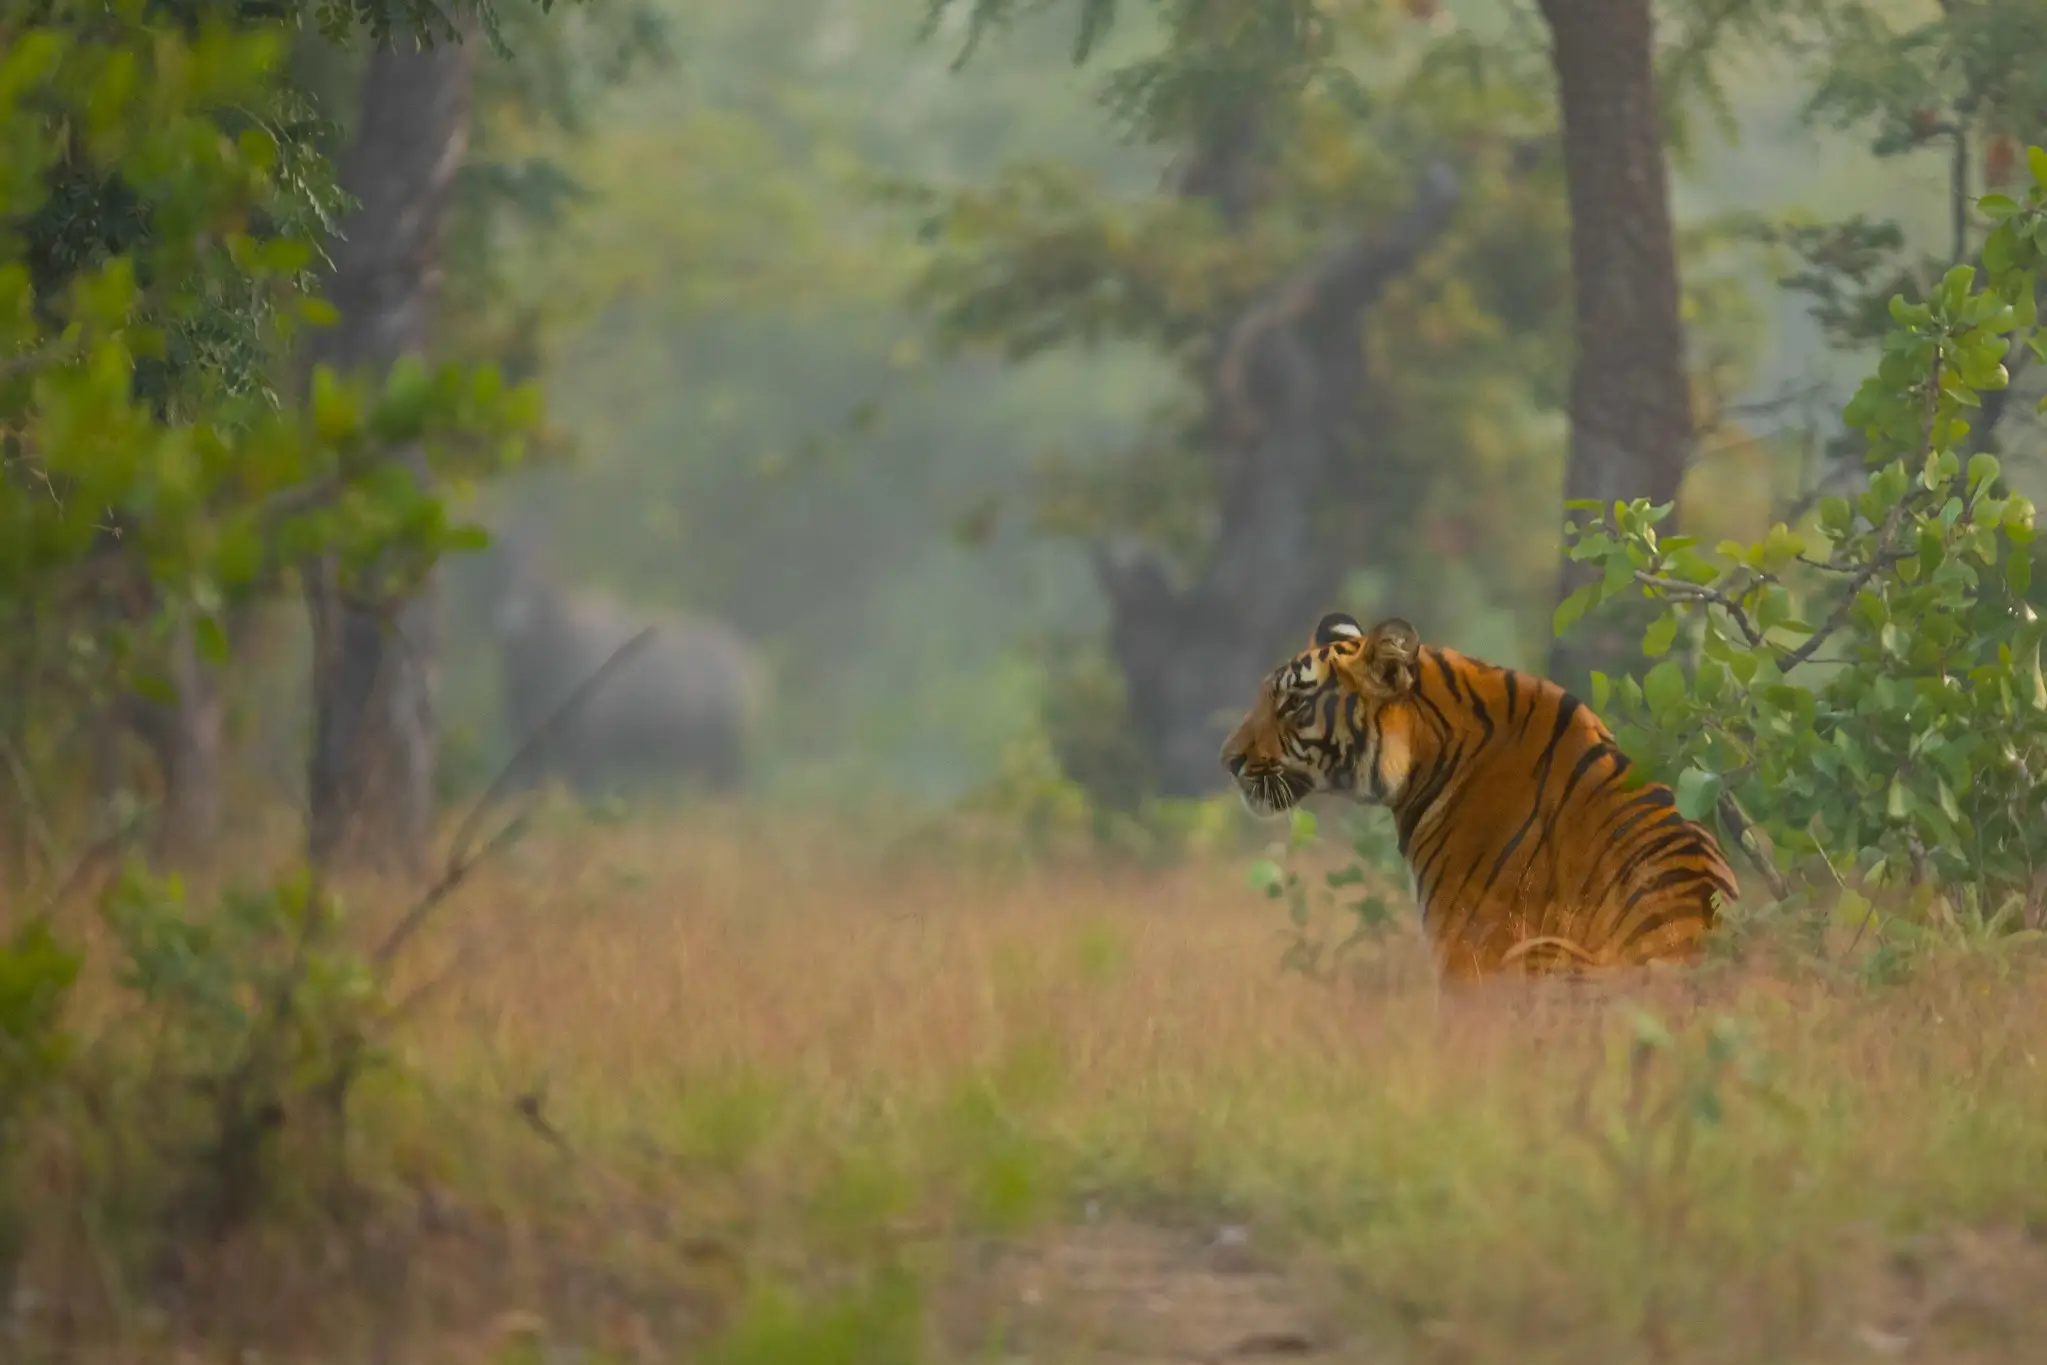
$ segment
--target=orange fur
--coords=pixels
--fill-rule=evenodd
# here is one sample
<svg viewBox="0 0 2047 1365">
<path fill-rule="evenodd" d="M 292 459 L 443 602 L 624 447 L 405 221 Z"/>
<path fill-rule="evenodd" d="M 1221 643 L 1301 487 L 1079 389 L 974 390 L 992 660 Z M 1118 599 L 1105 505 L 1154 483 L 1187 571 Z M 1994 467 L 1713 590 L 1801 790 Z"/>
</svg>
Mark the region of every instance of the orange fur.
<svg viewBox="0 0 2047 1365">
<path fill-rule="evenodd" d="M 1468 979 L 1517 969 L 1528 974 L 1690 960 L 1716 919 L 1718 902 L 1735 899 L 1737 884 L 1709 829 L 1678 814 L 1669 787 L 1629 779 L 1630 762 L 1591 709 L 1553 682 L 1421 643 L 1411 625 L 1391 619 L 1367 632 L 1348 616 L 1326 615 L 1308 647 L 1271 673 L 1220 754 L 1253 814 L 1273 816 L 1320 792 L 1338 792 L 1391 809 L 1436 957 L 1447 977 Z"/>
</svg>

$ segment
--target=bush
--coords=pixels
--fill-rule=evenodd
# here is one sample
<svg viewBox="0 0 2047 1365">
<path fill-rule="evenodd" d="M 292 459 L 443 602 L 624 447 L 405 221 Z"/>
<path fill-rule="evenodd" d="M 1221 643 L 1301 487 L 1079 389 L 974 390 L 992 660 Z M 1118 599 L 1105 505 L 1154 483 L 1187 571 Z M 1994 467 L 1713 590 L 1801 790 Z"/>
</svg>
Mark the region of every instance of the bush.
<svg viewBox="0 0 2047 1365">
<path fill-rule="evenodd" d="M 1290 813 L 1287 838 L 1273 843 L 1250 870 L 1251 885 L 1271 899 L 1286 902 L 1291 926 L 1280 966 L 1315 979 L 1330 979 L 1354 950 L 1372 944 L 1399 922 L 1398 911 L 1386 893 L 1410 881 L 1395 840 L 1383 819 L 1352 817 L 1346 834 L 1353 860 L 1322 873 L 1319 896 L 1295 864 L 1296 856 L 1316 841 L 1319 822 L 1311 811 L 1298 808 Z M 1349 931 L 1333 942 L 1317 917 L 1318 902 L 1334 910 L 1338 925 L 1348 922 Z"/>
<path fill-rule="evenodd" d="M 1571 556 L 1602 571 L 1556 611 L 1559 632 L 1606 599 L 1644 595 L 1660 610 L 1643 637 L 1644 654 L 1658 661 L 1640 678 L 1594 676 L 1592 700 L 1645 775 L 1671 782 L 1685 815 L 1712 820 L 1748 850 L 1780 899 L 1793 889 L 1776 865 L 1777 854 L 1839 886 L 1849 910 L 1867 920 L 1866 891 L 1932 924 L 1990 936 L 2043 927 L 2040 865 L 2047 852 L 2041 781 L 2047 777 L 2047 684 L 2039 657 L 2047 629 L 2026 601 L 2033 565 L 2034 506 L 2004 485 L 1999 459 L 1972 444 L 1969 414 L 2010 379 L 2004 361 L 2019 340 L 2046 359 L 2035 310 L 2036 272 L 2047 249 L 2047 151 L 2034 148 L 2025 202 L 1993 194 L 1977 202 L 1994 227 L 1983 246 L 1983 272 L 1956 265 L 1922 304 L 1894 296 L 1880 362 L 1843 413 L 1866 443 L 1866 473 L 1853 496 L 1824 497 L 1795 525 L 1778 523 L 1756 544 L 1723 543 L 1709 553 L 1691 537 L 1658 535 L 1669 505 L 1573 503 L 1597 517 L 1572 529 Z"/>
<path fill-rule="evenodd" d="M 157 1154 L 169 1164 L 173 1224 L 190 1224 L 218 1233 L 256 1215 L 278 1186 L 271 1152 L 289 1114 L 300 1123 L 322 1108 L 336 1142 L 350 1085 L 373 1057 L 368 1048 L 382 996 L 371 963 L 342 940 L 342 908 L 301 870 L 258 889 L 231 889 L 210 907 L 190 907 L 179 882 L 129 870 L 108 898 L 104 915 L 118 946 L 117 977 L 150 1025 L 120 1060 L 142 1078 Z"/>
<path fill-rule="evenodd" d="M 58 944 L 45 922 L 38 918 L 16 930 L 0 950 L 0 1302 L 7 1301 L 22 1234 L 12 1162 L 21 1149 L 19 1129 L 60 1074 L 68 1054 L 70 1039 L 63 1025 L 63 1010 L 78 971 L 78 957 Z"/>
</svg>

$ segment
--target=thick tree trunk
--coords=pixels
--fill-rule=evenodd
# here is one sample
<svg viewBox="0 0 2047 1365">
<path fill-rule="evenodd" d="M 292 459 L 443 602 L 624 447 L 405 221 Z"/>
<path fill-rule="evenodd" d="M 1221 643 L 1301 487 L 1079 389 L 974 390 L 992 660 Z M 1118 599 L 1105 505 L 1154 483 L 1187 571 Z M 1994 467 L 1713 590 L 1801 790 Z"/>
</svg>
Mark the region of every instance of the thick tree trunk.
<svg viewBox="0 0 2047 1365">
<path fill-rule="evenodd" d="M 331 560 L 311 567 L 305 578 L 313 641 L 315 732 L 309 768 L 310 852 L 315 862 L 369 861 L 418 869 L 424 866 L 431 835 L 438 676 L 438 600 L 434 583 L 409 598 L 396 598 L 375 583 L 343 585 Z M 419 51 L 408 44 L 373 52 L 364 77 L 359 127 L 340 179 L 359 204 L 342 229 L 329 296 L 341 315 L 337 326 L 317 335 L 308 359 L 381 377 L 400 355 L 424 350 L 450 193 L 467 150 L 472 74 L 472 45 L 444 43 Z M 391 452 L 422 481 L 427 475 L 420 451 Z"/>
<path fill-rule="evenodd" d="M 1679 279 L 1656 91 L 1651 0 L 1539 0 L 1552 32 L 1571 214 L 1577 351 L 1570 404 L 1571 438 L 1564 493 L 1568 499 L 1675 501 L 1690 451 L 1692 420 L 1680 309 Z M 1627 664 L 1640 655 L 1627 624 L 1638 612 L 1598 613 L 1552 644 L 1548 672 L 1567 686 L 1582 686 L 1588 670 Z M 1583 567 L 1566 561 L 1559 576 L 1558 601 L 1585 581 Z"/>
<path fill-rule="evenodd" d="M 1311 261 L 1259 299 L 1225 334 L 1210 397 L 1218 495 L 1216 541 L 1203 571 L 1181 587 L 1150 556 L 1097 555 L 1097 568 L 1112 610 L 1113 646 L 1159 789 L 1170 796 L 1198 796 L 1214 790 L 1225 779 L 1216 752 L 1259 677 L 1302 640 L 1337 588 L 1342 566 L 1321 544 L 1316 510 L 1354 437 L 1355 400 L 1362 373 L 1361 316 L 1445 228 L 1459 196 L 1456 180 L 1446 167 L 1434 167 L 1414 207 L 1382 235 L 1343 243 Z"/>
</svg>

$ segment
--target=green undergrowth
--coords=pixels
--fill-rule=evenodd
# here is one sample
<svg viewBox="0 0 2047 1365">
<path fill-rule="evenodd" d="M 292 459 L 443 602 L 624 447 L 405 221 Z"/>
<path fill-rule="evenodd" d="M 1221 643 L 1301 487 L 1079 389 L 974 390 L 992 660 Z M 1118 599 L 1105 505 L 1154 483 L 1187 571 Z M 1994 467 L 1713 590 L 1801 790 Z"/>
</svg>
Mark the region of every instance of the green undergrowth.
<svg viewBox="0 0 2047 1365">
<path fill-rule="evenodd" d="M 2047 1088 L 2039 1068 L 2046 980 L 2036 956 L 1957 946 L 1893 981 L 1851 971 L 1723 969 L 1638 997 L 1446 996 L 1426 985 L 1364 990 L 1338 974 L 1315 980 L 1227 953 L 1214 970 L 1282 980 L 1283 1019 L 1219 1004 L 1211 1029 L 1152 1043 L 1142 993 L 1157 942 L 1112 906 L 987 956 L 988 1043 L 940 1066 L 795 1051 L 617 1070 L 572 1059 L 603 1040 L 572 1032 L 602 1001 L 557 1011 L 562 1032 L 508 1045 L 473 1027 L 475 1000 L 393 1030 L 336 1115 L 322 1107 L 335 1024 L 367 987 L 330 962 L 270 1053 L 262 990 L 304 975 L 304 954 L 263 950 L 267 931 L 319 925 L 300 886 L 235 903 L 211 933 L 242 933 L 246 981 L 185 972 L 204 959 L 139 889 L 114 922 L 142 970 L 80 1036 L 9 1168 L 28 1236 L 17 1274 L 35 1303 L 65 1302 L 138 1357 L 195 1344 L 308 1351 L 395 1332 L 415 1359 L 494 1322 L 500 1359 L 627 1359 L 651 1339 L 673 1359 L 814 1362 L 977 1359 L 957 1324 L 994 1247 L 1055 1245 L 1079 1227 L 1112 1222 L 1171 1229 L 1197 1249 L 1237 1225 L 1340 1331 L 1426 1359 L 1621 1360 L 1850 1359 L 1843 1334 L 1897 1246 L 1956 1228 L 2047 1229 Z M 50 1315 L 21 1316 L 22 1360 L 55 1359 Z M 194 1306 L 253 1278 L 271 1311 Z M 233 1196 L 219 1184 L 245 1156 L 261 1179 Z M 375 1287 L 395 1256 L 405 1285 Z M 228 1150 L 252 1124 L 255 1156 Z"/>
<path fill-rule="evenodd" d="M 1094 1095 L 1068 1048 L 1037 1039 L 942 1085 L 853 1093 L 799 1077 L 736 1073 L 677 1077 L 672 1092 L 623 1100 L 596 1080 L 551 1096 L 549 1122 L 576 1136 L 578 1159 L 637 1172 L 643 1197 L 689 1207 L 750 1271 L 710 1359 L 815 1361 L 926 1359 L 930 1297 L 972 1270 L 975 1245 L 1056 1238 L 1080 1221 L 1108 1216 L 1177 1226 L 1203 1240 L 1240 1221 L 1280 1263 L 1312 1263 L 1358 1287 L 1340 1313 L 1354 1331 L 1420 1348 L 1445 1339 L 1522 1344 L 1523 1359 L 1624 1360 L 1649 1341 L 1674 1360 L 1763 1359 L 1729 1350 L 1826 1352 L 1840 1305 L 1877 1262 L 1858 1258 L 1861 1235 L 1880 1247 L 1924 1230 L 1997 1224 L 2047 1228 L 2047 1096 L 2035 1046 L 2011 1022 L 2023 984 L 1984 978 L 1915 988 L 1761 992 L 1716 1009 L 1659 1016 L 1624 1005 L 1518 1037 L 1511 1022 L 1474 1039 L 1427 1004 L 1395 1012 L 1347 1058 L 1266 1056 Z M 517 1215 L 537 1194 L 526 1180 L 491 1181 L 450 1154 L 442 1162 L 462 1195 Z"/>
</svg>

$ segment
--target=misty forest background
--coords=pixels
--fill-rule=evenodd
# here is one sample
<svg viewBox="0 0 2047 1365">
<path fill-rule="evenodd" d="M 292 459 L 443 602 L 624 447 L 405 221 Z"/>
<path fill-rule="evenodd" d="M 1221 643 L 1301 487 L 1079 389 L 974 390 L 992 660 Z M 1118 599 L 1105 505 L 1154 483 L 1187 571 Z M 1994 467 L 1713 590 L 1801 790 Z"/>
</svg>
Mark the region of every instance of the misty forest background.
<svg viewBox="0 0 2047 1365">
<path fill-rule="evenodd" d="M 511 57 L 483 51 L 433 327 L 435 352 L 543 384 L 550 425 L 517 468 L 483 477 L 465 508 L 493 526 L 539 528 L 560 578 L 648 610 L 687 609 L 727 620 L 763 647 L 777 700 L 755 750 L 752 793 L 773 805 L 932 812 L 973 796 L 1008 812 L 1131 812 L 1214 790 L 1212 718 L 1326 606 L 1415 620 L 1427 638 L 1580 682 L 1573 660 L 1549 658 L 1572 385 L 1571 229 L 1548 26 L 1527 6 L 1417 1 L 1327 7 L 1313 35 L 1263 39 L 1252 22 L 1205 49 L 1203 6 L 1103 8 L 919 6 L 889 0 L 509 9 L 495 20 Z M 1683 528 L 1706 542 L 1755 539 L 1856 459 L 1839 410 L 1868 364 L 1891 289 L 1916 290 L 1974 247 L 1956 204 L 2010 176 L 2038 103 L 2015 53 L 2039 21 L 2025 5 L 1903 5 L 1661 6 L 1656 115 L 1669 162 L 1691 423 L 1642 459 L 1663 468 L 1594 494 L 1657 495 L 1682 472 Z M 1275 297 L 1332 287 L 1312 273 L 1333 242 L 1398 233 L 1437 162 L 1455 168 L 1457 209 L 1368 291 L 1312 325 L 1336 401 L 1328 451 L 1303 464 L 1244 435 L 1243 362 L 1225 343 Z M 303 808 L 310 713 L 304 611 L 288 600 L 253 609 L 225 697 L 226 803 L 245 817 Z M 514 747 L 473 554 L 449 567 L 437 790 L 474 797 Z M 338 157 L 358 116 L 361 52 L 305 33 L 293 61 Z M 1211 580 L 1231 534 L 1296 563 L 1295 581 L 1247 598 Z M 1249 479 L 1302 493 L 1315 514 L 1285 533 L 1225 526 Z M 2015 489 L 2038 491 L 2015 403 L 1998 439 Z M 1615 386 L 1644 388 L 1627 364 L 1656 354 L 1620 330 Z M 1197 674 L 1206 690 L 1176 701 L 1161 678 Z M 1220 166 L 1243 183 L 1221 195 L 1197 182 Z M 1202 128 L 1252 127 L 1241 149 Z M 1604 662 L 1640 671 L 1632 640 Z"/>
<path fill-rule="evenodd" d="M 1338 554 L 1343 574 L 1328 606 L 1415 620 L 1428 637 L 1516 667 L 1546 666 L 1568 428 L 1571 303 L 1566 193 L 1555 147 L 1516 177 L 1512 148 L 1553 138 L 1557 122 L 1545 32 L 1525 6 L 1420 3 L 1339 7 L 1357 84 L 1309 88 L 1298 127 L 1274 148 L 1253 242 L 1239 246 L 1171 216 L 1191 140 L 1151 143 L 1104 108 L 1105 72 L 1158 54 L 1171 37 L 1150 7 L 1126 5 L 1085 67 L 1074 68 L 1074 16 L 1055 7 L 1020 16 L 954 74 L 970 11 L 953 5 L 920 45 L 914 7 L 877 0 L 661 9 L 671 60 L 591 97 L 584 126 L 568 135 L 510 115 L 485 125 L 484 145 L 508 162 L 544 156 L 578 188 L 553 222 L 517 230 L 499 276 L 574 462 L 507 481 L 495 503 L 543 510 L 567 574 L 650 606 L 688 607 L 725 617 L 767 646 L 778 700 L 764 750 L 763 796 L 775 801 L 947 803 L 1001 777 L 1062 771 L 1108 802 L 1132 805 L 1159 783 L 1132 744 L 1096 547 L 1142 545 L 1200 564 L 1220 482 L 1197 420 L 1204 361 L 1186 362 L 1191 339 L 1347 230 L 1378 230 L 1404 208 L 1435 146 L 1470 155 L 1466 212 L 1365 319 L 1356 426 L 1318 495 L 1341 509 L 1302 555 Z M 1815 320 L 1812 296 L 1778 286 L 1807 263 L 1754 241 L 1759 225 L 1895 221 L 1905 249 L 1851 262 L 1879 299 L 1897 270 L 1952 257 L 1953 142 L 1892 127 L 1902 103 L 1947 91 L 1859 89 L 1858 84 L 1954 84 L 1957 75 L 1884 70 L 1877 34 L 1846 50 L 1675 8 L 1661 45 L 1697 436 L 1684 490 L 1685 529 L 1706 541 L 1756 538 L 1817 481 L 1873 336 Z M 482 642 L 458 630 L 447 712 L 449 783 L 472 782 L 505 752 L 486 724 L 493 678 Z M 1313 621 L 1314 608 L 1277 623 L 1282 650 Z M 2038 468 L 2012 461 L 2014 484 L 2037 493 Z M 1981 193 L 1981 146 L 1970 143 L 1970 183 Z"/>
<path fill-rule="evenodd" d="M 2033 569 L 2047 232 L 2047 14 L 2041 0 L 242 0 L 35 0 L 0 7 L 0 1347 L 8 1361 L 886 1362 L 1045 1359 L 1483 1362 L 2037 1361 L 2047 1274 L 2047 991 L 2047 622 Z M 1256 825 L 1230 793 L 1216 748 L 1269 669 L 1334 608 L 1579 688 L 1686 814 L 1713 821 L 1744 882 L 1695 970 L 1575 994 L 1443 992 L 1381 811 L 1326 840 L 1309 812 Z M 623 764 L 686 737 L 715 783 L 750 713 L 743 778 L 723 799 L 557 800 L 517 788 L 549 687 L 587 680 L 638 620 L 692 618 L 582 712 Z M 605 642 L 549 646 L 547 581 L 579 591 Z M 652 697 L 670 724 L 617 724 Z M 507 675 L 504 639 L 542 644 Z"/>
</svg>

